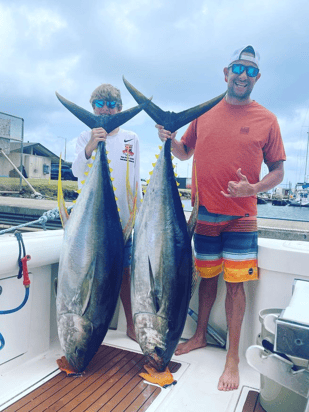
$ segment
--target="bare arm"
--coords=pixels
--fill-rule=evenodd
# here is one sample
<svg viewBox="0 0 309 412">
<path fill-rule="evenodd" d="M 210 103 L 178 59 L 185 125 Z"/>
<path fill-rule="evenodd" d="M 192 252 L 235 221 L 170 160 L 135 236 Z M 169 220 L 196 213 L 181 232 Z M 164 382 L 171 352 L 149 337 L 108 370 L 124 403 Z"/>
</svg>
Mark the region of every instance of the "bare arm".
<svg viewBox="0 0 309 412">
<path fill-rule="evenodd" d="M 91 137 L 85 148 L 85 156 L 87 160 L 91 157 L 93 150 L 94 150 L 98 147 L 98 143 L 101 141 L 106 141 L 107 132 L 102 128 L 95 128 L 91 130 Z"/>
<path fill-rule="evenodd" d="M 269 172 L 260 182 L 253 184 L 249 183 L 246 176 L 241 173 L 241 169 L 237 169 L 237 175 L 240 181 L 230 181 L 228 184 L 227 193 L 221 192 L 225 197 L 245 197 L 257 195 L 257 193 L 267 191 L 273 188 L 282 182 L 284 175 L 284 170 L 283 161 L 276 162 L 271 162 L 267 163 L 268 168 Z"/>
<path fill-rule="evenodd" d="M 173 155 L 177 157 L 180 160 L 187 160 L 192 156 L 194 152 L 194 148 L 189 148 L 180 141 L 177 141 L 175 137 L 176 137 L 177 132 L 172 133 L 164 129 L 164 127 L 160 125 L 156 125 L 156 128 L 158 128 L 158 132 L 160 140 L 165 142 L 167 138 L 172 139 L 172 143 L 171 144 L 173 151 Z"/>
<path fill-rule="evenodd" d="M 267 191 L 273 188 L 282 182 L 284 177 L 284 165 L 283 161 L 277 161 L 279 162 L 274 162 L 270 163 L 270 161 L 267 165 L 269 172 L 267 175 L 265 175 L 263 179 L 255 185 L 256 194 L 258 193 Z"/>
</svg>

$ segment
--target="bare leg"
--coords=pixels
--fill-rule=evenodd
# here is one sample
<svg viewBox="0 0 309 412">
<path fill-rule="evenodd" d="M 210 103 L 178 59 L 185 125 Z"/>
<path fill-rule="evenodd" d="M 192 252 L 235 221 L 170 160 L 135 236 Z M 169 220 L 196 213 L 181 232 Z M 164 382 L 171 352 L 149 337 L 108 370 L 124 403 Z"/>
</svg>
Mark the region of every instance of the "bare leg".
<svg viewBox="0 0 309 412">
<path fill-rule="evenodd" d="M 219 380 L 218 389 L 224 391 L 228 391 L 237 389 L 239 385 L 239 371 L 238 367 L 239 361 L 239 346 L 241 327 L 244 315 L 246 303 L 246 299 L 244 290 L 243 283 L 226 283 L 227 288 L 226 303 L 226 315 L 229 332 L 229 347 L 226 359 L 225 369 Z"/>
<path fill-rule="evenodd" d="M 123 275 L 123 279 L 121 287 L 120 296 L 124 309 L 127 325 L 127 335 L 132 339 L 136 341 L 136 337 L 134 327 L 132 313 L 131 305 L 130 284 L 130 267 L 125 267 L 124 270 Z"/>
<path fill-rule="evenodd" d="M 199 304 L 198 319 L 197 328 L 195 333 L 192 338 L 187 341 L 183 343 L 179 344 L 175 352 L 175 355 L 180 355 L 205 346 L 207 345 L 206 334 L 209 317 L 211 310 L 216 298 L 217 293 L 218 275 L 217 277 L 206 279 L 203 278 L 200 283 L 199 290 Z"/>
</svg>

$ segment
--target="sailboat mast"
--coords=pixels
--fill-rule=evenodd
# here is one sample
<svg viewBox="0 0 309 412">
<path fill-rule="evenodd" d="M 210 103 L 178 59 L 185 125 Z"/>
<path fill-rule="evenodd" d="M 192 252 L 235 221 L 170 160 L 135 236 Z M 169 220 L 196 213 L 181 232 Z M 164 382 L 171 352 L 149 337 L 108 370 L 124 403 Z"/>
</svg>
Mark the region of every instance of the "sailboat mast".
<svg viewBox="0 0 309 412">
<path fill-rule="evenodd" d="M 308 154 L 309 138 L 309 132 L 307 132 L 308 136 L 307 143 L 306 160 L 305 170 L 304 183 L 307 183 L 307 166 Z"/>
</svg>

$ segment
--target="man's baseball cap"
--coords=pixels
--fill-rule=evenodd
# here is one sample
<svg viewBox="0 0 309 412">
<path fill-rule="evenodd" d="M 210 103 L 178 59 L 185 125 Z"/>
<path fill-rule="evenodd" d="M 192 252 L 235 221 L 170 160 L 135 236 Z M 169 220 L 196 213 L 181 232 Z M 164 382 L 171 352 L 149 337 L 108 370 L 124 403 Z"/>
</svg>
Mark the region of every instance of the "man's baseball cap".
<svg viewBox="0 0 309 412">
<path fill-rule="evenodd" d="M 252 62 L 256 64 L 259 69 L 259 64 L 260 56 L 258 52 L 250 45 L 249 46 L 243 47 L 234 51 L 234 52 L 230 58 L 228 65 L 228 67 L 234 62 L 240 60 L 244 60 Z M 253 55 L 243 54 L 244 53 L 249 53 Z"/>
</svg>

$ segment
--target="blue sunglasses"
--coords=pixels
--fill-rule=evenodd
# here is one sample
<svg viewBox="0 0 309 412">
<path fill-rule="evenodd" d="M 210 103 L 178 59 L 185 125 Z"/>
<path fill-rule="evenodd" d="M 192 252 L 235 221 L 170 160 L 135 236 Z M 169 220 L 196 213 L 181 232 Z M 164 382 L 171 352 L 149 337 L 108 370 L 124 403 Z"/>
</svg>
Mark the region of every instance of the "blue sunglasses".
<svg viewBox="0 0 309 412">
<path fill-rule="evenodd" d="M 115 101 L 110 101 L 98 100 L 94 100 L 93 103 L 97 108 L 102 108 L 103 106 L 104 108 L 105 102 L 107 107 L 112 109 L 116 107 L 117 102 Z"/>
<path fill-rule="evenodd" d="M 256 67 L 252 66 L 246 66 L 242 64 L 238 64 L 236 63 L 230 66 L 228 66 L 232 68 L 232 72 L 239 75 L 246 71 L 247 75 L 250 77 L 255 77 L 258 75 L 259 71 L 260 70 Z"/>
</svg>

